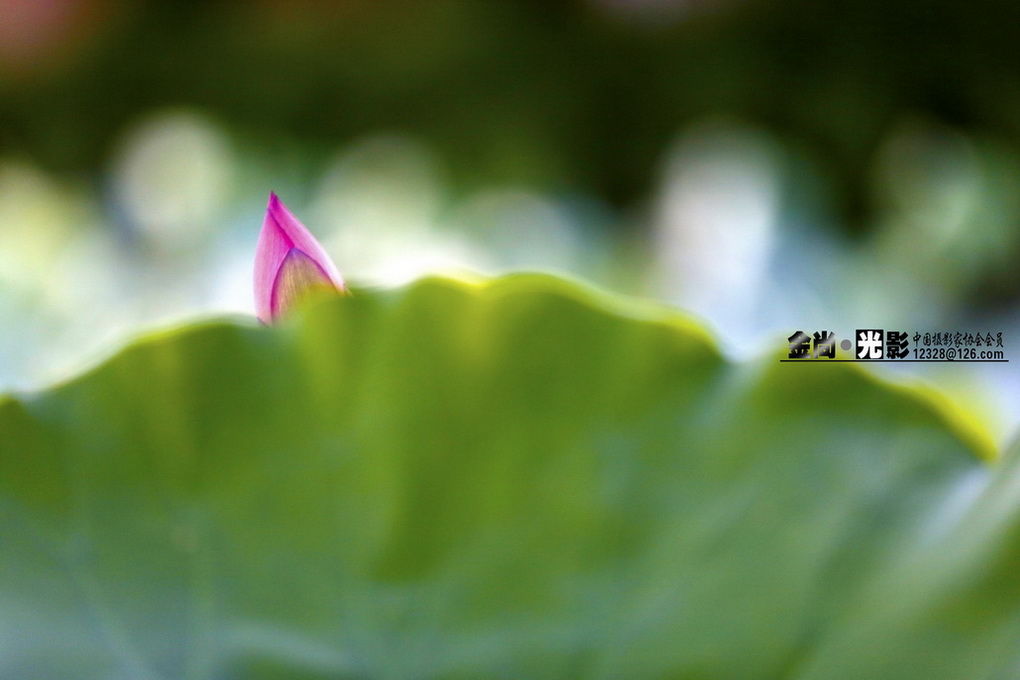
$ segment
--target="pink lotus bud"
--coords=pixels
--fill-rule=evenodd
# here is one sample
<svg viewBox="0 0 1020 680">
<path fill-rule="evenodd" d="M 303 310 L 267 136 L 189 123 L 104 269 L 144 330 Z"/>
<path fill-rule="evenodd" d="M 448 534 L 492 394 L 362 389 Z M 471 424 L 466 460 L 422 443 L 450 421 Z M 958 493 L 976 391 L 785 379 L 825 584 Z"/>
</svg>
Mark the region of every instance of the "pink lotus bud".
<svg viewBox="0 0 1020 680">
<path fill-rule="evenodd" d="M 346 293 L 342 277 L 325 251 L 303 224 L 288 210 L 275 194 L 271 192 L 265 218 L 256 249 L 254 275 L 254 294 L 257 318 L 267 324 L 276 320 L 292 306 L 296 300 L 313 290 L 326 289 Z"/>
</svg>

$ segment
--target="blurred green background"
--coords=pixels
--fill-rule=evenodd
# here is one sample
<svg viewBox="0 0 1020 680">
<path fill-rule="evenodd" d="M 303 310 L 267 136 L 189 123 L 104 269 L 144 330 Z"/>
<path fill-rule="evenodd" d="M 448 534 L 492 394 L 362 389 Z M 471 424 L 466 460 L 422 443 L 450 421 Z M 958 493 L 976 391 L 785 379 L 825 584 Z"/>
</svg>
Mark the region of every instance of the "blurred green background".
<svg viewBox="0 0 1020 680">
<path fill-rule="evenodd" d="M 0 1 L 0 389 L 38 387 L 103 354 L 136 328 L 212 312 L 251 312 L 250 267 L 267 194 L 273 188 L 323 242 L 349 280 L 391 286 L 432 271 L 540 268 L 569 272 L 622 292 L 666 300 L 703 316 L 729 353 L 743 356 L 781 350 L 792 331 L 828 329 L 845 338 L 856 328 L 1003 332 L 1009 364 L 906 364 L 976 410 L 1001 439 L 1015 429 L 1020 411 L 1020 375 L 1014 349 L 1020 326 L 1020 5 L 1004 0 L 846 0 L 430 0 L 271 0 L 189 3 L 130 0 Z"/>
</svg>

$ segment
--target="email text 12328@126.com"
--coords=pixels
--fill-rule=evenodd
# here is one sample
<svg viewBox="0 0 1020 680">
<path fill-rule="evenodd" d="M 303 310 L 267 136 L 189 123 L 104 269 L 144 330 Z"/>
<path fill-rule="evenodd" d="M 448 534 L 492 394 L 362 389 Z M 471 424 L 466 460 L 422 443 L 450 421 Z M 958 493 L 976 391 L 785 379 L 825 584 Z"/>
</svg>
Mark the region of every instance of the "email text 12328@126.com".
<svg viewBox="0 0 1020 680">
<path fill-rule="evenodd" d="M 780 361 L 789 362 L 819 360 L 825 361 L 958 362 L 1008 362 L 1002 332 L 926 331 L 915 331 L 876 329 L 855 329 L 852 337 L 837 338 L 835 331 L 822 330 L 809 333 L 798 330 L 787 338 L 789 350 L 787 357 Z"/>
</svg>

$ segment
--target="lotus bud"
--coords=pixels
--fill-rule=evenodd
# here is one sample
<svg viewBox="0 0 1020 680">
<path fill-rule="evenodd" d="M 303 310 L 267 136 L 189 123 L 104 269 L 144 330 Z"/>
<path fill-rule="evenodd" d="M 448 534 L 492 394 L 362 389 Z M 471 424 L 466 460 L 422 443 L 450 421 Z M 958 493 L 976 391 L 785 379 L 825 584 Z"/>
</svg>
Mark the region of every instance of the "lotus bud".
<svg viewBox="0 0 1020 680">
<path fill-rule="evenodd" d="M 254 295 L 257 318 L 263 323 L 270 324 L 288 311 L 299 299 L 315 290 L 331 290 L 340 293 L 347 292 L 341 275 L 323 248 L 307 229 L 285 206 L 275 194 L 271 192 L 266 214 L 256 249 L 254 275 Z"/>
</svg>

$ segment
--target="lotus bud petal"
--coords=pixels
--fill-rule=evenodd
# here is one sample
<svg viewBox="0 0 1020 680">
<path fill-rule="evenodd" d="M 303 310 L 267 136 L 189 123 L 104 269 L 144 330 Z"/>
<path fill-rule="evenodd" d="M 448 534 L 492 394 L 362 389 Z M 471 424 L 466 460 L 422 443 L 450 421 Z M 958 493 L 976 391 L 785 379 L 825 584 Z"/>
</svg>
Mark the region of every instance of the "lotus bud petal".
<svg viewBox="0 0 1020 680">
<path fill-rule="evenodd" d="M 325 289 L 345 293 L 346 288 L 339 272 L 325 251 L 308 230 L 284 205 L 275 194 L 271 192 L 265 218 L 256 249 L 254 276 L 254 291 L 256 314 L 265 325 L 276 321 L 302 297 L 311 291 Z"/>
</svg>

